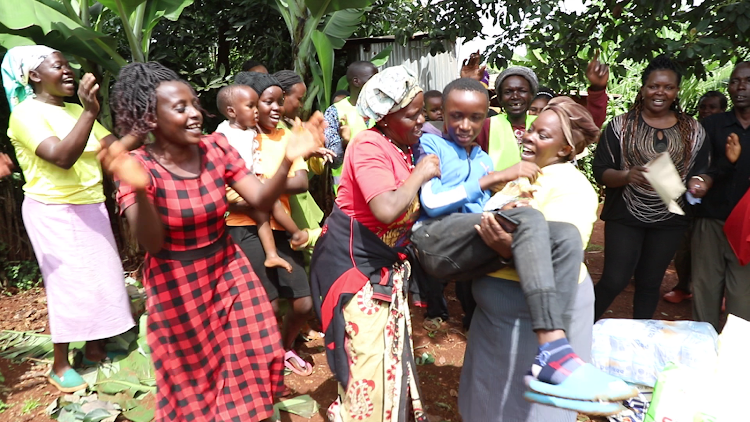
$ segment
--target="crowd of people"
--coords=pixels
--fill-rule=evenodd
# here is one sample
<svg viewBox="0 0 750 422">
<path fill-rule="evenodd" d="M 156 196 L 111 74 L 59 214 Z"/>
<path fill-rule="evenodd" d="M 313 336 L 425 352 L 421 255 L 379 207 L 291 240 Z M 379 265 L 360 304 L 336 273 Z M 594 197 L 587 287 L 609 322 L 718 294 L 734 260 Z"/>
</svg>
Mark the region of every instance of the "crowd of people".
<svg viewBox="0 0 750 422">
<path fill-rule="evenodd" d="M 284 369 L 308 377 L 314 367 L 297 353 L 299 339 L 322 331 L 328 363 L 338 385 L 338 398 L 327 410 L 329 421 L 427 421 L 411 338 L 410 301 L 425 307 L 426 323 L 438 328 L 449 317 L 443 289 L 454 281 L 468 338 L 458 392 L 459 411 L 465 421 L 574 421 L 578 412 L 597 415 L 618 413 L 618 402 L 638 394 L 634 388 L 589 364 L 593 325 L 633 278 L 633 319 L 652 319 L 666 269 L 673 258 L 681 282 L 663 298 L 672 302 L 693 299 L 693 318 L 721 328 L 722 300 L 728 312 L 750 320 L 750 268 L 740 265 L 723 229 L 750 187 L 750 131 L 750 62 L 738 62 L 727 85 L 733 109 L 721 92 L 710 91 L 700 99 L 698 120 L 683 112 L 678 101 L 682 73 L 668 56 L 656 56 L 641 75 L 641 86 L 631 110 L 606 123 L 608 67 L 594 57 L 585 72 L 590 84 L 585 105 L 542 86 L 532 68 L 513 66 L 498 74 L 493 92 L 475 54 L 443 91 L 423 91 L 415 75 L 404 66 L 379 69 L 365 60 L 348 65 L 348 91 L 335 93 L 333 105 L 301 122 L 300 117 L 307 88 L 302 78 L 289 69 L 270 74 L 262 63 L 250 60 L 217 95 L 217 109 L 226 119 L 213 134 L 203 134 L 203 109 L 193 88 L 173 71 L 155 62 L 124 65 L 110 93 L 114 135 L 97 122 L 99 83 L 88 73 L 77 82 L 63 53 L 41 45 L 9 49 L 2 62 L 3 85 L 12 111 L 8 133 L 25 180 L 22 216 L 44 279 L 55 356 L 48 381 L 65 393 L 88 387 L 69 360 L 69 342 L 86 341 L 84 364 L 95 365 L 109 358 L 105 341 L 134 327 L 120 261 L 104 200 L 102 180 L 110 174 L 116 182 L 118 208 L 145 252 L 142 277 L 147 296 L 148 340 L 156 373 L 156 421 L 268 421 L 276 399 L 291 393 L 284 385 Z M 676 201 L 686 214 L 673 213 L 648 181 L 648 164 L 666 153 L 688 192 Z M 595 285 L 582 259 L 597 217 L 605 221 L 605 270 Z M 604 205 L 598 217 L 599 197 L 576 163 L 592 150 L 595 181 L 604 186 Z M 336 201 L 320 205 L 309 195 L 310 184 L 320 182 Z M 0 153 L 0 177 L 8 176 L 16 164 Z M 77 93 L 81 105 L 64 101 Z"/>
</svg>

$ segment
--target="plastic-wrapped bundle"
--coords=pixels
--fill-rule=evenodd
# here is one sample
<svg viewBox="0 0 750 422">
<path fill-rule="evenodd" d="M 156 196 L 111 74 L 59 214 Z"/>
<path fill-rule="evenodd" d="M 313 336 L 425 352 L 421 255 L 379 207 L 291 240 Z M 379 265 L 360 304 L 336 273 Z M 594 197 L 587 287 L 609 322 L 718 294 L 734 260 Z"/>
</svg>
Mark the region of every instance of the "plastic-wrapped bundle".
<svg viewBox="0 0 750 422">
<path fill-rule="evenodd" d="M 592 364 L 604 371 L 629 382 L 653 387 L 659 374 L 670 361 L 689 368 L 713 368 L 717 358 L 717 333 L 709 323 L 686 321 L 637 320 L 621 319 L 605 319 L 597 322 L 593 328 Z"/>
</svg>

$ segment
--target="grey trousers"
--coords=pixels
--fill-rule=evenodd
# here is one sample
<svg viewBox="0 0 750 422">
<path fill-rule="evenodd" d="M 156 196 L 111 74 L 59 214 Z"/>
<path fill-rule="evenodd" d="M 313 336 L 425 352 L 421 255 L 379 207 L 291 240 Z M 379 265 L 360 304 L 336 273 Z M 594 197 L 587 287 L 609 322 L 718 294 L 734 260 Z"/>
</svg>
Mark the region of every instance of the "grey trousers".
<svg viewBox="0 0 750 422">
<path fill-rule="evenodd" d="M 726 305 L 728 313 L 750 320 L 750 264 L 742 267 L 727 240 L 723 230 L 724 221 L 715 219 L 699 218 L 695 220 L 692 242 L 692 265 L 693 317 L 696 321 L 710 322 L 719 333 L 721 331 L 721 303 L 726 291 Z"/>
<path fill-rule="evenodd" d="M 523 399 L 523 393 L 526 389 L 524 379 L 534 360 L 538 347 L 536 336 L 532 330 L 529 310 L 518 282 L 486 276 L 473 282 L 473 293 L 478 305 L 472 321 L 460 379 L 458 405 L 464 422 L 574 422 L 577 416 L 575 412 L 529 403 Z M 593 282 L 588 275 L 577 287 L 572 305 L 565 309 L 565 315 L 570 321 L 567 332 L 568 339 L 575 352 L 585 361 L 590 362 L 594 306 Z"/>
<path fill-rule="evenodd" d="M 533 329 L 551 330 L 564 328 L 567 323 L 563 317 L 563 311 L 570 303 L 574 295 L 583 258 L 583 248 L 579 231 L 574 225 L 564 222 L 548 222 L 540 211 L 529 207 L 519 207 L 501 212 L 519 223 L 512 235 L 513 265 L 519 275 L 526 300 L 531 310 L 532 324 Z M 440 269 L 461 270 L 470 279 L 483 276 L 502 267 L 496 252 L 488 247 L 476 232 L 475 226 L 480 223 L 481 215 L 456 213 L 425 223 L 413 233 L 412 240 L 417 248 L 420 264 L 428 274 L 438 278 Z"/>
</svg>

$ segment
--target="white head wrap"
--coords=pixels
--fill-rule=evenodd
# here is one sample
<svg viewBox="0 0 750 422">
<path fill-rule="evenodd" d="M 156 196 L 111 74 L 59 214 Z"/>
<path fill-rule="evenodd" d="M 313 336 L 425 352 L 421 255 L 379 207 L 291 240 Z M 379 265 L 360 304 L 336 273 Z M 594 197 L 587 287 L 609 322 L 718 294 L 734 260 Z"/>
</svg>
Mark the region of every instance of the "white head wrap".
<svg viewBox="0 0 750 422">
<path fill-rule="evenodd" d="M 12 48 L 7 51 L 0 67 L 2 74 L 2 80 L 11 111 L 17 105 L 28 97 L 34 95 L 33 90 L 29 82 L 29 75 L 30 71 L 37 69 L 48 56 L 57 51 L 49 47 L 41 45 L 35 45 L 31 46 L 20 46 Z"/>
<path fill-rule="evenodd" d="M 395 112 L 409 105 L 416 95 L 422 91 L 418 84 L 416 76 L 407 68 L 402 66 L 396 66 L 387 68 L 371 77 L 362 88 L 357 101 L 357 109 L 359 114 L 377 122 L 387 115 Z"/>
</svg>

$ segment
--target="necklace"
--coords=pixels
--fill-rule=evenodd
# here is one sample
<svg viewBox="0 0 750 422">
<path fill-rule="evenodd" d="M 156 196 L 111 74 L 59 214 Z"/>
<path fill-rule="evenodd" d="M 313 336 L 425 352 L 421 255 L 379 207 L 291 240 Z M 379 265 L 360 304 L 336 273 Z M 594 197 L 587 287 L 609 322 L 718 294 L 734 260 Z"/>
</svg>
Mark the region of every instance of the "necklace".
<svg viewBox="0 0 750 422">
<path fill-rule="evenodd" d="M 415 162 L 413 151 L 411 146 L 407 146 L 409 156 L 394 142 L 381 130 L 379 130 L 380 132 L 389 142 L 401 155 L 406 165 L 411 169 L 415 168 L 414 162 Z"/>
</svg>

